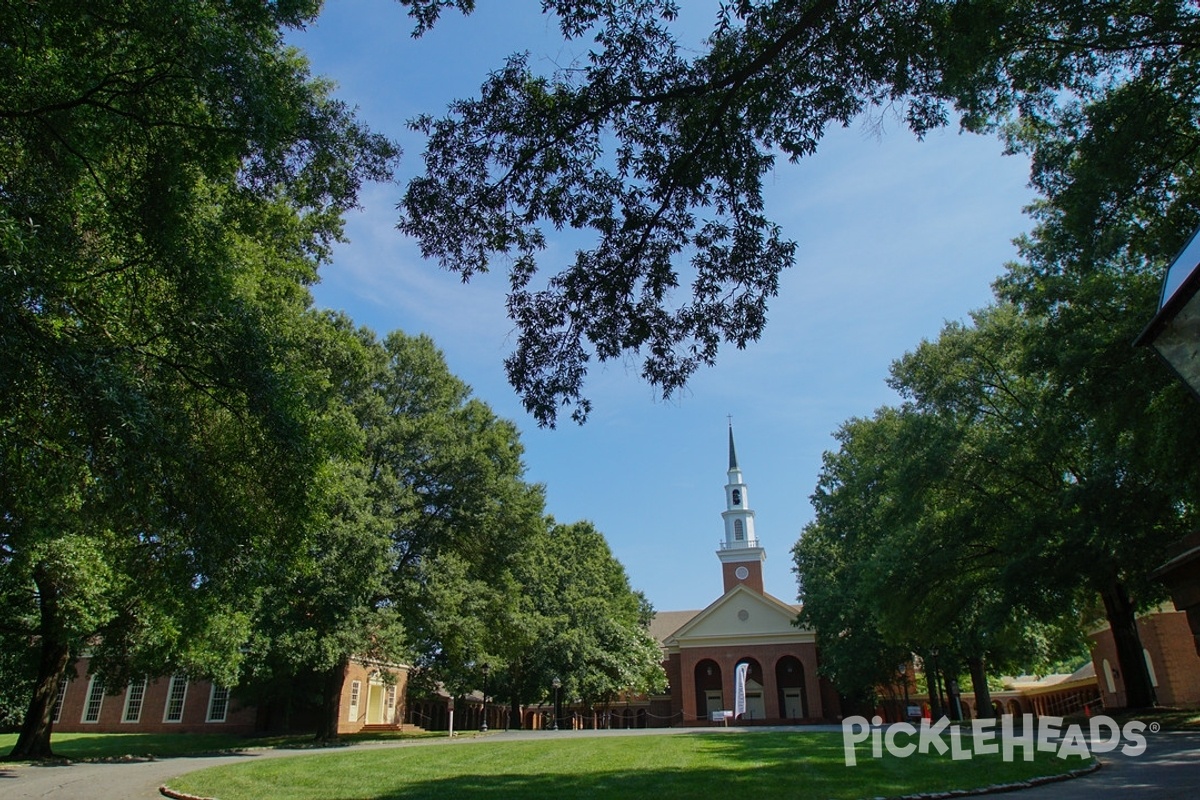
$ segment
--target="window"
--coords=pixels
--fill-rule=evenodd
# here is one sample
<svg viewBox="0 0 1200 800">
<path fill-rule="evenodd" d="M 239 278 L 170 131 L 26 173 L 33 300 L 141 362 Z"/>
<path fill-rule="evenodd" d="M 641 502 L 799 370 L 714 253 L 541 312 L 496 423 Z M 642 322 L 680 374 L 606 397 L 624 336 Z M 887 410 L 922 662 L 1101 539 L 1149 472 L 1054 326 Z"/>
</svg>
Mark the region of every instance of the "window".
<svg viewBox="0 0 1200 800">
<path fill-rule="evenodd" d="M 60 720 L 66 692 L 69 684 L 68 678 L 64 675 L 60 679 L 56 700 L 53 713 L 53 722 L 58 723 Z"/>
<path fill-rule="evenodd" d="M 1158 687 L 1158 683 L 1153 663 L 1149 652 L 1143 647 L 1143 653 L 1149 677 L 1152 687 L 1156 688 Z"/>
<path fill-rule="evenodd" d="M 83 714 L 81 721 L 84 723 L 95 723 L 99 720 L 103 702 L 104 692 L 103 680 L 93 675 L 89 680 L 89 686 Z"/>
<path fill-rule="evenodd" d="M 181 722 L 182 720 L 188 682 L 186 676 L 177 674 L 171 677 L 168 692 L 167 700 L 163 718 L 164 722 Z"/>
<path fill-rule="evenodd" d="M 212 723 L 225 722 L 226 720 L 229 702 L 229 688 L 218 686 L 214 684 L 211 690 L 206 722 Z"/>
<path fill-rule="evenodd" d="M 144 677 L 140 681 L 133 681 L 128 685 L 122 721 L 126 723 L 139 723 L 147 682 Z"/>
<path fill-rule="evenodd" d="M 352 681 L 351 688 L 349 706 L 349 721 L 353 722 L 357 721 L 359 712 L 359 700 L 361 688 L 361 681 Z"/>
<path fill-rule="evenodd" d="M 740 505 L 741 501 L 741 494 L 740 489 L 732 489 L 732 501 L 733 505 Z"/>
<path fill-rule="evenodd" d="M 740 541 L 744 539 L 744 527 L 743 522 L 740 518 L 734 521 L 734 539 Z"/>
</svg>

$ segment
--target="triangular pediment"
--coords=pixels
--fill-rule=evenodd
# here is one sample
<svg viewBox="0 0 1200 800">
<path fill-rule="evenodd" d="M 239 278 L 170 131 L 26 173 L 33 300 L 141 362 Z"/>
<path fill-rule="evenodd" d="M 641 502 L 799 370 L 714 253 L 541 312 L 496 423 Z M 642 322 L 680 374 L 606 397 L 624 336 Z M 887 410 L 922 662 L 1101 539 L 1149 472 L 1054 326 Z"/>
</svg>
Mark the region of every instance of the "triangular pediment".
<svg viewBox="0 0 1200 800">
<path fill-rule="evenodd" d="M 771 596 L 762 594 L 739 583 L 663 641 L 668 648 L 700 647 L 723 643 L 812 642 L 815 638 L 812 629 L 796 627 L 793 623 L 797 614 L 796 609 Z"/>
</svg>

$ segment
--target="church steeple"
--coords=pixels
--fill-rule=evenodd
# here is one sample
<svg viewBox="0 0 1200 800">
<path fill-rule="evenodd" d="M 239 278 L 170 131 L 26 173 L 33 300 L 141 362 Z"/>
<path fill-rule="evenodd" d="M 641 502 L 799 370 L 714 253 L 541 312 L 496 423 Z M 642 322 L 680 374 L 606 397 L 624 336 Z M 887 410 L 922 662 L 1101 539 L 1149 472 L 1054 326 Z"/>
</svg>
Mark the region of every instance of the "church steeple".
<svg viewBox="0 0 1200 800">
<path fill-rule="evenodd" d="M 729 591 L 736 584 L 743 583 L 763 593 L 762 564 L 766 552 L 759 546 L 754 525 L 754 511 L 749 507 L 748 490 L 738 463 L 731 421 L 729 427 L 729 465 L 725 489 L 726 509 L 722 514 L 725 530 L 725 537 L 717 554 L 722 564 L 725 591 Z"/>
<path fill-rule="evenodd" d="M 729 470 L 732 471 L 738 469 L 737 459 L 734 439 L 731 420 L 730 419 L 729 428 Z"/>
</svg>

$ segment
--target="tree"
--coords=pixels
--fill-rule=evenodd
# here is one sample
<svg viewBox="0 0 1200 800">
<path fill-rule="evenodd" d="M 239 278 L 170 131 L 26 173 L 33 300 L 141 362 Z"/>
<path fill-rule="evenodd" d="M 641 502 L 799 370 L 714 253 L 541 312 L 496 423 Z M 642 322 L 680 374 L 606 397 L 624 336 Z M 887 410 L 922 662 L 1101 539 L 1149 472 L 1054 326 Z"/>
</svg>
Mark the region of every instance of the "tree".
<svg viewBox="0 0 1200 800">
<path fill-rule="evenodd" d="M 0 89 L 0 466 L 0 577 L 7 635 L 35 644 L 36 675 L 14 758 L 46 757 L 58 684 L 76 654 L 91 645 L 96 665 L 120 675 L 171 659 L 183 667 L 227 681 L 233 676 L 261 587 L 272 578 L 272 558 L 292 550 L 308 512 L 305 491 L 331 443 L 306 404 L 309 374 L 300 355 L 309 331 L 303 315 L 311 282 L 363 180 L 387 177 L 395 148 L 363 128 L 281 41 L 280 28 L 312 19 L 317 4 L 98 2 L 81 12 L 74 3 L 8 4 L 0 14 L 0 67 L 9 78 Z"/>
<path fill-rule="evenodd" d="M 1148 581 L 1166 546 L 1192 528 L 1196 471 L 1188 460 L 1174 460 L 1191 439 L 1185 393 L 1155 370 L 1147 355 L 1128 347 L 1136 322 L 1119 309 L 1150 288 L 1143 271 L 1094 268 L 1058 302 L 1049 301 L 1065 284 L 1062 278 L 1026 283 L 1033 268 L 1016 265 L 1000 283 L 1010 292 L 1028 291 L 1024 306 L 1003 303 L 975 316 L 975 327 L 949 326 L 935 344 L 926 343 L 895 366 L 895 385 L 921 409 L 951 409 L 994 442 L 982 456 L 992 465 L 990 486 L 1011 502 L 1016 512 L 1005 514 L 1002 504 L 994 505 L 987 518 L 1005 520 L 994 541 L 1003 564 L 1002 583 L 1010 596 L 1024 598 L 1031 618 L 1057 605 L 1082 607 L 1097 595 L 1103 600 L 1119 653 L 1129 705 L 1137 707 L 1153 704 L 1153 694 L 1136 630 L 1135 613 L 1156 603 L 1162 592 Z"/>
<path fill-rule="evenodd" d="M 1193 42 L 1200 31 L 1200 17 L 1192 3 L 1165 0 L 995 3 L 988 0 L 896 3 L 768 0 L 722 4 L 705 50 L 694 56 L 680 45 L 673 27 L 678 11 L 672 0 L 563 1 L 542 4 L 556 14 L 564 39 L 592 39 L 585 56 L 549 75 L 535 75 L 526 56 L 516 55 L 486 79 L 475 99 L 456 101 L 443 118 L 421 117 L 413 125 L 428 136 L 424 174 L 410 182 L 402 203 L 401 230 L 418 238 L 424 254 L 468 279 L 500 256 L 509 262 L 509 313 L 518 329 L 517 349 L 506 361 L 510 381 L 540 424 L 553 426 L 560 406 L 574 404 L 573 418 L 583 420 L 591 409 L 582 389 L 589 360 L 640 358 L 643 377 L 669 395 L 700 366 L 712 363 L 722 343 L 743 347 L 760 336 L 780 272 L 792 264 L 795 246 L 765 214 L 761 181 L 780 154 L 794 160 L 814 152 L 827 126 L 894 110 L 918 136 L 949 121 L 954 110 L 967 130 L 995 132 L 1018 120 L 1023 128 L 1052 134 L 1073 122 L 1076 101 L 1158 91 L 1179 102 L 1134 134 L 1121 134 L 1101 154 L 1124 153 L 1117 141 L 1137 140 L 1138 162 L 1152 165 L 1103 202 L 1149 207 L 1173 192 L 1173 178 L 1188 184 L 1196 91 Z M 591 232 L 594 242 L 546 278 L 540 257 L 549 227 Z M 433 23 L 441 6 L 473 7 L 467 1 L 428 3 L 419 17 L 418 33 Z M 1165 148 L 1178 156 L 1178 168 L 1159 173 L 1156 152 Z M 1107 160 L 1113 172 L 1132 174 L 1120 157 Z"/>
<path fill-rule="evenodd" d="M 543 539 L 530 541 L 529 560 L 517 574 L 518 585 L 531 587 L 541 614 L 550 620 L 551 635 L 541 640 L 540 662 L 545 670 L 531 689 L 536 694 L 548 692 L 552 677 L 560 676 L 566 696 L 578 696 L 588 705 L 606 705 L 622 692 L 657 691 L 665 684 L 659 648 L 647 630 L 654 611 L 645 597 L 630 587 L 623 565 L 613 556 L 602 534 L 590 522 L 551 523 Z"/>
<path fill-rule="evenodd" d="M 399 663 L 407 653 L 403 625 L 388 590 L 393 561 L 388 519 L 372 497 L 367 437 L 386 416 L 382 387 L 386 385 L 388 355 L 371 330 L 356 328 L 346 316 L 335 313 L 312 313 L 312 337 L 307 344 L 311 365 L 322 376 L 309 401 L 341 442 L 314 478 L 308 501 L 310 508 L 303 548 L 289 557 L 290 570 L 280 572 L 265 590 L 248 650 L 247 665 L 237 690 L 261 705 L 279 704 L 287 709 L 305 694 L 300 688 L 308 685 L 319 702 L 315 739 L 325 742 L 337 739 L 337 712 L 346 667 L 353 658 Z"/>
</svg>

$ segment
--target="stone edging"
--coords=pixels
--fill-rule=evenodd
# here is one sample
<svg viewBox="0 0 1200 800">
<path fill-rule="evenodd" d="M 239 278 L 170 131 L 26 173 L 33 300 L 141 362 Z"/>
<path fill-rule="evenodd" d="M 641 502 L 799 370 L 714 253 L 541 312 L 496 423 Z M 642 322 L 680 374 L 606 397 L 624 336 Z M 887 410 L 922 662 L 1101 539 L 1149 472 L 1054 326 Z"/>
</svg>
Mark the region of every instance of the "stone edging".
<svg viewBox="0 0 1200 800">
<path fill-rule="evenodd" d="M 1101 768 L 1101 762 L 1096 758 L 1090 765 L 1054 775 L 1035 777 L 1028 780 L 971 789 L 951 790 L 943 792 L 922 793 L 905 795 L 891 800 L 946 800 L 954 798 L 1003 793 L 1074 779 L 1093 773 Z M 210 800 L 207 798 L 180 798 L 177 800 Z"/>
<path fill-rule="evenodd" d="M 201 796 L 193 795 L 181 792 L 171 789 L 164 784 L 159 787 L 158 791 L 162 795 L 173 800 L 215 800 L 215 798 L 209 798 Z"/>
</svg>

